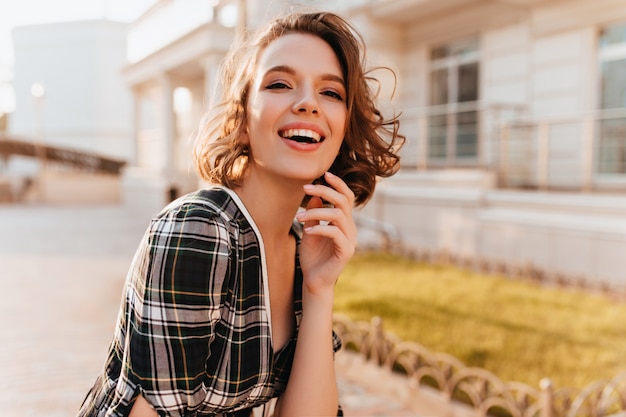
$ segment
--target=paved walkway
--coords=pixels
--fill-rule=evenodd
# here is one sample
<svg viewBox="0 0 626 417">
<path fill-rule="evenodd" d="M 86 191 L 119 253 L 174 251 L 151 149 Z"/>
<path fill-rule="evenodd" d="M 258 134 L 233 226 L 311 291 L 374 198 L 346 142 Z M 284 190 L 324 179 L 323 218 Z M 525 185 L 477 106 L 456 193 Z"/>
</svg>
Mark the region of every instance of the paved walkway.
<svg viewBox="0 0 626 417">
<path fill-rule="evenodd" d="M 51 207 L 16 205 L 0 205 L 0 271 L 2 302 L 0 306 L 0 330 L 2 337 L 0 348 L 0 415 L 4 417 L 68 417 L 73 416 L 103 363 L 116 318 L 124 276 L 151 214 L 137 209 L 131 210 L 116 206 L 78 207 Z M 347 416 L 416 416 L 391 398 L 378 394 L 340 373 L 339 378 L 341 399 Z"/>
</svg>

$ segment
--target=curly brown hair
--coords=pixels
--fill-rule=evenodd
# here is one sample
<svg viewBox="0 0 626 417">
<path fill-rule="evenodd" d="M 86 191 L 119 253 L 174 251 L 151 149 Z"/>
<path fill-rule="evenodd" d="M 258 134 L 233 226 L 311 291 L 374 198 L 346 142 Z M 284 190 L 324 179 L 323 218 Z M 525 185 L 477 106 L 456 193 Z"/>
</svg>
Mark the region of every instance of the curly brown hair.
<svg viewBox="0 0 626 417">
<path fill-rule="evenodd" d="M 221 101 L 206 116 L 197 137 L 194 152 L 194 160 L 201 177 L 208 182 L 221 184 L 231 188 L 240 185 L 248 159 L 248 148 L 238 140 L 246 127 L 246 108 L 257 57 L 273 40 L 290 33 L 311 34 L 320 38 L 330 45 L 339 60 L 346 86 L 347 127 L 340 151 L 329 170 L 343 179 L 355 195 L 356 206 L 365 204 L 373 193 L 378 177 L 389 177 L 399 170 L 399 157 L 397 152 L 406 138 L 399 133 L 399 121 L 397 116 L 386 120 L 376 106 L 376 94 L 369 85 L 378 81 L 365 71 L 365 46 L 362 36 L 342 17 L 330 12 L 294 13 L 275 20 L 255 38 L 232 49 L 222 64 L 220 81 Z"/>
</svg>

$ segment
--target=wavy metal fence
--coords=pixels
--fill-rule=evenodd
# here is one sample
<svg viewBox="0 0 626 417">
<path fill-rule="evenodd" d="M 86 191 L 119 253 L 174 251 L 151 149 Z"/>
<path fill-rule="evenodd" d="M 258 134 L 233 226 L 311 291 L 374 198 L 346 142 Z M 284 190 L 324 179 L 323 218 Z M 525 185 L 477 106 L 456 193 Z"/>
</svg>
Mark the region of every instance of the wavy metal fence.
<svg viewBox="0 0 626 417">
<path fill-rule="evenodd" d="M 476 416 L 529 417 L 626 417 L 626 371 L 609 380 L 599 380 L 580 390 L 569 388 L 555 389 L 549 379 L 542 379 L 540 387 L 535 388 L 523 383 L 502 381 L 497 376 L 482 368 L 469 367 L 454 357 L 443 353 L 432 352 L 417 343 L 403 341 L 393 334 L 383 330 L 382 320 L 376 316 L 371 322 L 355 322 L 345 316 L 335 314 L 334 323 L 335 330 L 342 339 L 345 348 L 356 351 L 372 362 L 392 372 L 397 372 L 405 375 L 409 384 L 416 390 L 424 386 L 429 386 L 442 392 L 449 401 L 460 401 L 469 405 L 476 411 Z"/>
</svg>

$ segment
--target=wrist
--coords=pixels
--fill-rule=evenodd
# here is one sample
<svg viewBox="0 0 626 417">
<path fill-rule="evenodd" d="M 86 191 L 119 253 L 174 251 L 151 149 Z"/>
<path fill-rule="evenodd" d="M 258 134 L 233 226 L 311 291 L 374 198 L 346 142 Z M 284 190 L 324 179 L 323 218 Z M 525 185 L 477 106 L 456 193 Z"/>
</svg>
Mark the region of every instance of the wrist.
<svg viewBox="0 0 626 417">
<path fill-rule="evenodd" d="M 306 312 L 306 310 L 314 309 L 318 310 L 320 309 L 332 312 L 334 301 L 334 286 L 321 288 L 318 288 L 313 291 L 304 286 L 302 294 L 303 308 Z"/>
</svg>

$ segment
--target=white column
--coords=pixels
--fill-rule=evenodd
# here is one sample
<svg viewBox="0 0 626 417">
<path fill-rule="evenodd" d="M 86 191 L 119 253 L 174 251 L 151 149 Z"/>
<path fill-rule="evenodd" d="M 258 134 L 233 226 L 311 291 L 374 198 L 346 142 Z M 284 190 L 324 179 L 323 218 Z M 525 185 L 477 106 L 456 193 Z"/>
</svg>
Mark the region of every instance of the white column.
<svg viewBox="0 0 626 417">
<path fill-rule="evenodd" d="M 596 119 L 590 115 L 584 117 L 582 124 L 582 130 L 583 134 L 582 141 L 583 145 L 581 151 L 582 163 L 581 161 L 582 169 L 582 187 L 583 191 L 589 192 L 593 190 L 594 174 L 594 162 L 595 158 L 594 139 L 594 135 L 596 127 Z"/>
<path fill-rule="evenodd" d="M 539 190 L 544 190 L 548 187 L 549 183 L 550 146 L 550 131 L 551 125 L 547 122 L 542 122 L 538 125 L 537 150 L 537 184 Z"/>
<path fill-rule="evenodd" d="M 237 19 L 236 36 L 238 40 L 243 40 L 247 36 L 246 32 L 248 24 L 248 19 L 247 0 L 238 0 L 237 9 L 238 7 Z"/>
<path fill-rule="evenodd" d="M 175 118 L 173 103 L 173 87 L 171 78 L 169 74 L 163 73 L 160 78 L 161 96 L 161 120 L 162 136 L 164 143 L 164 165 L 161 170 L 168 180 L 172 177 L 175 171 L 175 139 L 176 135 Z"/>
<path fill-rule="evenodd" d="M 419 117 L 417 138 L 418 144 L 417 167 L 418 170 L 423 171 L 427 170 L 428 166 L 428 124 L 427 126 L 428 120 L 427 116 L 419 114 L 421 115 Z"/>
<path fill-rule="evenodd" d="M 140 134 L 142 127 L 141 121 L 142 119 L 142 108 L 141 103 L 142 99 L 141 90 L 137 87 L 132 88 L 133 104 L 133 123 L 132 140 L 130 152 L 129 166 L 139 166 L 139 146 Z"/>
</svg>

